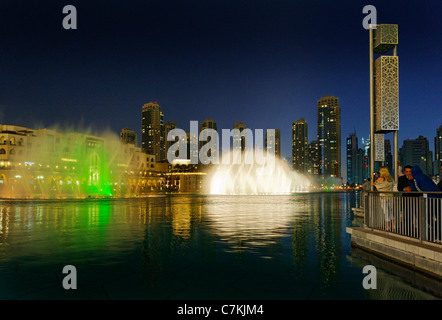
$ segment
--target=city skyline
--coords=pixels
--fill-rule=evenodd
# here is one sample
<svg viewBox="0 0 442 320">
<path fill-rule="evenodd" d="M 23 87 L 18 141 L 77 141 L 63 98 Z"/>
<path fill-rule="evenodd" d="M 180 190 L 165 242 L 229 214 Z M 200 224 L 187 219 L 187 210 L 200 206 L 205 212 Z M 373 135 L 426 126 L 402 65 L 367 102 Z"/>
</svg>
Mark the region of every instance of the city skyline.
<svg viewBox="0 0 442 320">
<path fill-rule="evenodd" d="M 328 94 L 339 97 L 342 116 L 341 136 L 345 137 L 356 128 L 359 137 L 368 137 L 368 31 L 362 28 L 364 2 L 346 1 L 338 5 L 326 2 L 321 5 L 265 2 L 236 4 L 227 0 L 221 4 L 207 4 L 193 0 L 186 5 L 169 1 L 159 4 L 140 5 L 109 2 L 105 7 L 73 1 L 78 11 L 78 30 L 65 31 L 61 25 L 63 4 L 4 4 L 0 14 L 6 30 L 1 36 L 4 47 L 4 75 L 1 87 L 0 122 L 28 127 L 46 127 L 66 123 L 101 129 L 109 127 L 116 133 L 127 127 L 135 131 L 140 140 L 139 107 L 150 101 L 158 101 L 162 107 L 167 121 L 178 121 L 177 126 L 186 130 L 189 120 L 215 119 L 219 128 L 231 128 L 233 122 L 242 121 L 250 128 L 281 128 L 281 156 L 291 159 L 291 122 L 304 117 L 312 129 L 316 119 L 316 100 Z M 441 121 L 437 114 L 441 96 L 438 51 L 432 42 L 440 36 L 439 3 L 424 4 L 401 3 L 401 7 L 375 1 L 379 23 L 398 23 L 400 33 L 400 113 L 399 146 L 407 139 L 414 139 L 421 135 L 428 138 L 431 150 L 435 150 L 433 139 Z M 316 130 L 309 130 L 308 142 L 316 140 Z M 421 110 L 418 126 L 414 123 L 416 110 Z M 344 169 L 344 151 L 341 144 L 341 161 Z M 315 24 L 304 27 L 313 16 Z M 26 27 L 19 23 L 22 18 L 28 21 Z M 426 31 L 429 27 L 433 30 L 431 37 Z"/>
<path fill-rule="evenodd" d="M 303 117 L 292 123 L 292 157 L 286 160 L 295 171 L 314 176 L 322 176 L 326 178 L 339 178 L 344 183 L 362 183 L 370 176 L 369 169 L 369 140 L 361 136 L 362 148 L 358 147 L 359 139 L 355 131 L 350 133 L 342 145 L 341 141 L 339 97 L 327 95 L 317 100 L 317 140 L 308 142 L 308 124 Z M 417 139 L 405 139 L 402 144 L 398 146 L 398 158 L 403 165 L 420 166 L 425 174 L 439 176 L 437 149 L 433 152 L 429 147 L 429 139 L 420 135 Z M 385 165 L 389 171 L 393 173 L 393 161 L 392 148 L 390 139 L 382 139 L 384 154 L 383 160 L 376 160 L 374 171 L 378 172 L 380 167 Z M 145 108 L 149 105 L 154 105 L 158 107 L 161 114 L 161 123 L 164 123 L 164 115 L 161 110 L 161 106 L 155 101 L 144 105 L 142 115 L 142 128 L 146 128 L 145 117 Z M 198 125 L 200 134 L 204 128 L 217 129 L 216 121 L 206 118 L 206 120 Z M 276 144 L 274 152 L 280 157 L 280 129 L 270 129 L 275 131 L 274 137 Z M 434 140 L 436 147 L 442 140 L 442 125 L 436 129 Z M 161 135 L 166 153 L 169 147 L 174 142 L 166 142 L 168 129 Z M 406 143 L 414 143 L 420 140 L 426 140 L 426 147 L 408 147 Z M 244 130 L 248 126 L 241 122 L 233 122 L 233 129 Z M 240 149 L 245 151 L 245 137 L 242 136 Z M 341 148 L 346 161 L 342 162 L 339 158 Z M 177 128 L 175 121 L 169 121 L 164 125 L 173 124 L 172 128 Z M 267 150 L 267 129 L 264 139 L 264 145 Z M 187 143 L 189 146 L 189 131 L 185 131 L 187 135 Z M 200 149 L 205 143 L 199 142 Z M 159 122 L 159 117 L 153 117 L 158 120 L 151 123 Z M 186 157 L 190 158 L 189 149 Z M 203 135 L 203 141 L 207 138 Z M 217 151 L 220 146 L 216 146 Z"/>
</svg>

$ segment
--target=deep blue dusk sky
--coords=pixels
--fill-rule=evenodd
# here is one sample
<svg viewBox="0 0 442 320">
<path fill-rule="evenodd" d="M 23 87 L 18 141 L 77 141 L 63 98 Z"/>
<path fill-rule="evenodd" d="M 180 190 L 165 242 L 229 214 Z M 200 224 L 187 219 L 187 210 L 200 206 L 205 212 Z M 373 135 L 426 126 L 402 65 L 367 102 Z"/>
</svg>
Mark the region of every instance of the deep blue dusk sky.
<svg viewBox="0 0 442 320">
<path fill-rule="evenodd" d="M 342 148 L 346 138 L 355 128 L 359 138 L 369 136 L 368 32 L 362 26 L 362 9 L 366 4 L 376 5 L 379 23 L 399 24 L 400 108 L 399 146 L 405 138 L 428 137 L 432 151 L 437 127 L 442 123 L 441 38 L 442 1 L 315 1 L 275 0 L 233 1 L 229 0 L 191 1 L 103 1 L 99 0 L 79 1 L 66 0 L 36 1 L 2 0 L 0 4 L 0 123 L 36 127 L 64 124 L 89 126 L 101 129 L 109 128 L 118 134 L 122 127 L 129 127 L 141 134 L 141 106 L 150 101 L 159 101 L 164 111 L 166 121 L 177 121 L 181 128 L 188 130 L 190 120 L 214 119 L 220 128 L 231 128 L 234 121 L 241 121 L 251 128 L 280 128 L 282 136 L 282 156 L 291 156 L 291 122 L 305 117 L 309 126 L 309 143 L 316 137 L 316 101 L 327 94 L 340 97 Z M 62 8 L 69 4 L 75 5 L 78 12 L 78 30 L 64 30 Z"/>
</svg>

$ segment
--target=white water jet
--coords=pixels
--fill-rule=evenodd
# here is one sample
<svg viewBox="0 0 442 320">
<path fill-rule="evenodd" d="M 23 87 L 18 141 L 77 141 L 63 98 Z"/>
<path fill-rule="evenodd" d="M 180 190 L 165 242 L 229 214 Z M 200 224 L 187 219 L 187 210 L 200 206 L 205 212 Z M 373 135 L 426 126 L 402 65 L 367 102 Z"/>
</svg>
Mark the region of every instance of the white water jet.
<svg viewBox="0 0 442 320">
<path fill-rule="evenodd" d="M 208 175 L 208 191 L 210 194 L 229 195 L 283 194 L 288 194 L 296 192 L 304 192 L 309 190 L 311 183 L 308 178 L 303 175 L 292 170 L 287 163 L 278 157 L 271 153 L 265 153 L 261 156 L 264 161 L 257 161 L 254 157 L 252 161 L 244 161 L 249 157 L 253 157 L 254 150 L 247 150 L 241 154 L 241 161 L 231 161 L 227 164 L 220 163 L 214 167 Z M 235 152 L 231 152 L 226 155 L 231 159 L 236 157 Z"/>
</svg>

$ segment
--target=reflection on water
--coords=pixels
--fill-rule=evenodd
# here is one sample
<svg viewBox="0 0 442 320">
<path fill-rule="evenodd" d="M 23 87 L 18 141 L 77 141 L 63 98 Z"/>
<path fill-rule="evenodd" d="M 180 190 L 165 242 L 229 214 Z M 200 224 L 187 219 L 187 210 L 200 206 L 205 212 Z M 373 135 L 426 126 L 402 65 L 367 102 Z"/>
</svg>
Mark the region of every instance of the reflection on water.
<svg viewBox="0 0 442 320">
<path fill-rule="evenodd" d="M 237 196 L 233 197 L 225 196 L 221 196 L 214 199 L 210 199 L 203 207 L 208 225 L 218 238 L 221 241 L 229 244 L 228 249 L 232 251 L 239 251 L 247 249 L 252 250 L 261 248 L 267 246 L 273 246 L 279 242 L 281 238 L 289 234 L 289 230 L 292 220 L 297 213 L 291 201 L 284 201 L 284 198 L 280 196 Z"/>
<path fill-rule="evenodd" d="M 35 269 L 59 281 L 61 267 L 67 264 L 79 266 L 79 274 L 93 274 L 81 281 L 91 285 L 99 281 L 99 290 L 105 291 L 105 297 L 118 298 L 118 292 L 132 292 L 133 297 L 162 298 L 198 298 L 210 283 L 210 293 L 217 298 L 222 298 L 329 299 L 358 299 L 429 298 L 434 297 L 416 284 L 411 285 L 399 275 L 391 276 L 392 271 L 380 272 L 382 283 L 389 283 L 389 289 L 379 295 L 362 290 L 362 267 L 366 264 L 382 265 L 378 262 L 369 262 L 366 257 L 351 259 L 350 237 L 344 228 L 353 224 L 351 209 L 359 201 L 353 192 L 332 194 L 308 194 L 285 196 L 238 196 L 170 195 L 139 199 L 63 201 L 0 201 L 0 287 L 2 275 L 34 277 Z M 0 297 L 30 297 L 27 289 L 9 284 L 11 292 L 0 292 Z M 114 289 L 117 284 L 124 286 L 124 290 Z"/>
</svg>

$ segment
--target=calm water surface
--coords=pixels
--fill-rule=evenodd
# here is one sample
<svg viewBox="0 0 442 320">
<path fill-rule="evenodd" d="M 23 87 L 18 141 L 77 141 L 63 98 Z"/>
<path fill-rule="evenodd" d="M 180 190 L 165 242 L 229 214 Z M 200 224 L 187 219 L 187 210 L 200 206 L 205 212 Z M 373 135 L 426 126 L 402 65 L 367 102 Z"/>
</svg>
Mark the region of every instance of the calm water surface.
<svg viewBox="0 0 442 320">
<path fill-rule="evenodd" d="M 358 200 L 358 193 L 333 193 L 284 196 L 236 196 L 168 195 L 140 199 L 61 201 L 0 201 L 0 299 L 433 299 L 442 296 L 439 283 L 350 247 L 350 237 L 346 232 L 346 227 L 362 223 L 353 217 L 351 209 Z M 376 266 L 378 271 L 377 290 L 364 290 L 362 268 L 368 264 Z M 65 265 L 74 265 L 77 270 L 77 290 L 64 290 L 62 286 L 63 275 L 62 270 Z"/>
</svg>

